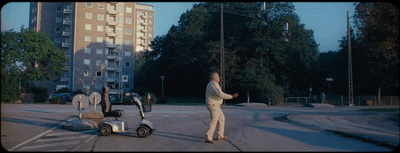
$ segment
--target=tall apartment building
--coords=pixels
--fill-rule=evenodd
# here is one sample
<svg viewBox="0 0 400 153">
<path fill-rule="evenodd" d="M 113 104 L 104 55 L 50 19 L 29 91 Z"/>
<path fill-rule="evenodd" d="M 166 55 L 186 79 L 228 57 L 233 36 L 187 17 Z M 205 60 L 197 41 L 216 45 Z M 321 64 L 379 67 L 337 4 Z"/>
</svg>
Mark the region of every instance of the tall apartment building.
<svg viewBox="0 0 400 153">
<path fill-rule="evenodd" d="M 134 86 L 134 67 L 135 53 L 146 50 L 152 50 L 149 46 L 150 42 L 154 39 L 154 13 L 153 6 L 144 4 L 140 4 L 133 2 L 30 2 L 30 14 L 29 29 L 44 32 L 54 43 L 59 49 L 63 50 L 69 59 L 67 63 L 62 76 L 56 80 L 44 81 L 39 81 L 35 83 L 38 86 L 43 86 L 48 88 L 50 94 L 55 92 L 59 87 L 68 87 L 71 91 L 80 90 L 89 94 L 94 91 L 101 92 L 102 87 L 106 86 L 110 88 L 110 95 L 114 95 L 118 97 L 124 91 L 130 91 Z"/>
</svg>

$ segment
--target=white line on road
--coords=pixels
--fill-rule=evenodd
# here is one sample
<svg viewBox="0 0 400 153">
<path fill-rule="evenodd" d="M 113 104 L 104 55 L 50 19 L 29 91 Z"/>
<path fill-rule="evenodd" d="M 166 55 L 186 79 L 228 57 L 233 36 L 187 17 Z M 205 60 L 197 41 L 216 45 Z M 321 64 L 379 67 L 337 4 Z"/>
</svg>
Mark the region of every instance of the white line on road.
<svg viewBox="0 0 400 153">
<path fill-rule="evenodd" d="M 44 139 L 40 139 L 34 142 L 47 142 L 51 141 L 50 142 L 67 140 L 74 139 L 85 138 L 89 136 L 90 135 L 80 135 L 82 136 L 67 137 L 62 137 L 52 138 Z"/>
<path fill-rule="evenodd" d="M 62 146 L 73 145 L 79 143 L 79 141 L 72 141 L 70 142 L 64 142 L 52 143 L 40 145 L 29 146 L 25 146 L 19 149 L 19 151 L 23 151 L 34 150 L 39 151 L 36 149 L 50 147 Z"/>
<path fill-rule="evenodd" d="M 37 139 L 48 133 L 61 126 L 65 124 L 66 123 L 68 122 L 64 122 L 56 126 L 51 129 L 44 132 L 30 139 L 15 146 L 8 150 L 8 151 L 12 151 L 19 147 L 20 147 L 25 144 Z M 70 121 L 74 118 L 67 120 Z"/>
</svg>

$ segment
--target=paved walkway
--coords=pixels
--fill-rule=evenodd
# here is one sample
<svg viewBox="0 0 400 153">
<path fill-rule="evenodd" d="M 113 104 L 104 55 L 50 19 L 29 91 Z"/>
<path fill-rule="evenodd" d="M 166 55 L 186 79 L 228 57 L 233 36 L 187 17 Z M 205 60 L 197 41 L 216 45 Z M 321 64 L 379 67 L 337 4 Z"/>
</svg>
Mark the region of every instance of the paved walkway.
<svg viewBox="0 0 400 153">
<path fill-rule="evenodd" d="M 357 139 L 368 142 L 371 142 L 381 146 L 392 148 L 398 147 L 399 143 L 400 136 L 399 131 L 399 112 L 386 112 L 364 111 L 354 110 L 354 108 L 349 107 L 348 111 L 344 110 L 339 112 L 327 112 L 316 114 L 317 113 L 299 114 L 288 115 L 287 118 L 294 123 L 320 130 L 324 130 L 332 132 L 340 135 Z"/>
</svg>

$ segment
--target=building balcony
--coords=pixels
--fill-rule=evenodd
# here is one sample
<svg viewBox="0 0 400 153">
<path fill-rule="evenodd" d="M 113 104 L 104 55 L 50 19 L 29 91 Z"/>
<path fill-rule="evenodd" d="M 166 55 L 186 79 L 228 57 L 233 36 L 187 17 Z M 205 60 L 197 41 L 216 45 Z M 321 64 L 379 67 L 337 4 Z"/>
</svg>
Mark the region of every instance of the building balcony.
<svg viewBox="0 0 400 153">
<path fill-rule="evenodd" d="M 66 36 L 67 37 L 71 36 L 71 32 L 62 32 L 62 36 Z"/>
<path fill-rule="evenodd" d="M 119 3 L 117 2 L 109 2 L 109 4 L 113 5 L 117 5 Z"/>
<path fill-rule="evenodd" d="M 63 24 L 66 25 L 71 25 L 72 21 L 68 19 L 63 19 Z"/>
<path fill-rule="evenodd" d="M 109 89 L 109 94 L 119 94 L 120 92 L 119 91 L 121 90 L 117 89 Z"/>
<path fill-rule="evenodd" d="M 144 39 L 144 40 L 148 38 L 145 36 L 141 36 L 138 38 L 143 39 Z"/>
<path fill-rule="evenodd" d="M 107 25 L 110 26 L 117 26 L 119 24 L 117 22 L 113 21 L 107 21 Z"/>
<path fill-rule="evenodd" d="M 141 15 L 140 17 L 144 19 L 147 19 L 149 17 L 146 15 Z"/>
<path fill-rule="evenodd" d="M 110 71 L 115 71 L 119 68 L 115 66 L 109 66 L 105 68 L 107 69 L 105 70 Z"/>
<path fill-rule="evenodd" d="M 149 31 L 144 29 L 143 29 L 139 30 L 144 33 L 147 33 Z"/>
<path fill-rule="evenodd" d="M 148 24 L 144 22 L 139 23 L 144 26 L 147 26 Z"/>
<path fill-rule="evenodd" d="M 108 37 L 116 37 L 118 35 L 114 32 L 107 32 L 106 35 Z"/>
<path fill-rule="evenodd" d="M 71 14 L 72 13 L 72 9 L 68 8 L 64 8 L 66 9 L 63 9 L 63 13 L 67 14 Z"/>
<path fill-rule="evenodd" d="M 107 14 L 112 15 L 117 15 L 119 13 L 115 10 L 107 10 Z"/>
<path fill-rule="evenodd" d="M 110 49 L 116 48 L 116 45 L 114 44 L 107 44 L 106 47 L 108 48 L 112 48 Z"/>
<path fill-rule="evenodd" d="M 68 48 L 71 47 L 71 43 L 65 42 L 63 42 L 62 45 L 62 47 Z"/>
<path fill-rule="evenodd" d="M 117 82 L 117 79 L 113 77 L 107 77 L 106 80 L 106 82 Z"/>
<path fill-rule="evenodd" d="M 69 78 L 67 77 L 61 77 L 60 81 L 63 82 L 69 82 Z"/>
<path fill-rule="evenodd" d="M 114 54 L 109 54 L 109 56 L 108 54 L 106 58 L 109 59 L 114 60 L 118 58 L 118 55 Z"/>
<path fill-rule="evenodd" d="M 71 66 L 67 65 L 63 68 L 64 71 L 68 71 L 70 67 Z"/>
</svg>

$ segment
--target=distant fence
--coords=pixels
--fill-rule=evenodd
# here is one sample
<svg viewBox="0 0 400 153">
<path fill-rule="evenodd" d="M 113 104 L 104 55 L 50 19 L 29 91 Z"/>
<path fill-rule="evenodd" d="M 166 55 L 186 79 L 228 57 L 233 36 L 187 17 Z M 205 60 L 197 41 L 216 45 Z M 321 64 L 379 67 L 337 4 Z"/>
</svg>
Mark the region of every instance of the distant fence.
<svg viewBox="0 0 400 153">
<path fill-rule="evenodd" d="M 363 106 L 368 105 L 367 102 L 368 101 L 372 102 L 371 105 L 374 106 L 399 106 L 399 96 L 381 96 L 381 101 L 379 104 L 378 96 L 354 96 L 353 99 L 353 105 Z M 327 103 L 337 106 L 347 106 L 349 105 L 349 101 L 348 96 L 342 95 L 344 96 L 333 96 L 327 97 Z"/>
<path fill-rule="evenodd" d="M 301 105 L 306 104 L 311 102 L 311 97 L 286 97 L 285 100 L 284 104 L 287 105 Z"/>
<path fill-rule="evenodd" d="M 375 106 L 400 106 L 400 100 L 399 96 L 381 96 L 381 101 L 379 104 L 378 96 L 354 96 L 353 99 L 353 105 L 360 106 L 364 106 L 368 105 Z M 284 105 L 303 105 L 309 103 L 321 103 L 321 99 L 322 98 L 318 97 L 315 102 L 312 97 L 287 97 L 286 96 Z M 326 99 L 325 103 L 327 104 L 331 104 L 337 106 L 348 106 L 349 104 L 349 100 L 348 96 L 342 95 L 343 96 L 339 96 L 335 95 L 337 96 L 327 96 Z"/>
</svg>

